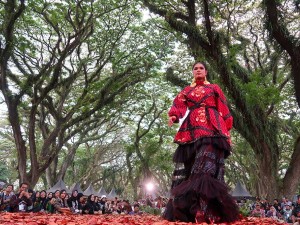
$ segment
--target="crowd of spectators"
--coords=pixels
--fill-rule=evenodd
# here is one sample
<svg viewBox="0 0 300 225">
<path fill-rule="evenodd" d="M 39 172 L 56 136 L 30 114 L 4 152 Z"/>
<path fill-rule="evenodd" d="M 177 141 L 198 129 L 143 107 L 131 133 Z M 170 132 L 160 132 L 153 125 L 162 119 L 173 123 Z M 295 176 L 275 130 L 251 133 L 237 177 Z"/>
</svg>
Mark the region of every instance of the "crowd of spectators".
<svg viewBox="0 0 300 225">
<path fill-rule="evenodd" d="M 283 197 L 280 202 L 278 199 L 274 199 L 273 202 L 270 202 L 266 199 L 264 199 L 256 198 L 256 201 L 241 201 L 238 203 L 240 207 L 248 208 L 249 212 L 249 216 L 256 217 L 262 217 L 260 218 L 267 217 L 272 218 L 277 221 L 282 222 L 283 222 L 295 225 L 300 225 L 300 195 L 298 195 L 296 201 L 294 202 L 291 201 L 285 197 Z"/>
<path fill-rule="evenodd" d="M 28 189 L 28 184 L 22 182 L 17 192 L 14 192 L 13 185 L 7 185 L 7 187 L 0 192 L 0 211 L 13 212 L 42 212 L 49 213 L 84 214 L 121 214 L 138 215 L 143 213 L 140 207 L 146 206 L 161 209 L 165 206 L 161 197 L 154 199 L 150 196 L 143 200 L 137 201 L 130 203 L 129 200 L 121 200 L 116 197 L 111 199 L 104 195 L 100 196 L 96 196 L 93 194 L 86 196 L 74 189 L 71 194 L 68 194 L 66 190 L 57 190 L 53 193 L 48 191 L 48 194 L 45 190 L 39 191 L 35 191 Z"/>
<path fill-rule="evenodd" d="M 69 195 L 65 190 L 57 190 L 53 193 L 44 191 L 35 191 L 28 189 L 28 184 L 22 183 L 15 193 L 13 185 L 7 185 L 4 189 L 0 191 L 0 211 L 13 212 L 34 212 L 57 213 L 82 214 L 122 214 L 139 215 L 143 213 L 141 209 L 145 206 L 158 209 L 162 212 L 168 199 L 160 197 L 154 199 L 149 195 L 144 200 L 136 201 L 131 203 L 127 200 L 121 200 L 116 197 L 113 199 L 109 199 L 106 195 L 98 196 L 92 195 L 86 196 L 74 189 Z M 298 194 L 296 202 L 292 202 L 286 198 L 282 198 L 281 201 L 274 199 L 273 202 L 268 202 L 267 199 L 262 199 L 256 198 L 256 201 L 246 201 L 242 200 L 237 202 L 240 207 L 247 208 L 249 212 L 249 216 L 258 217 L 269 217 L 275 220 L 284 222 L 296 225 L 300 225 L 300 195 Z"/>
</svg>

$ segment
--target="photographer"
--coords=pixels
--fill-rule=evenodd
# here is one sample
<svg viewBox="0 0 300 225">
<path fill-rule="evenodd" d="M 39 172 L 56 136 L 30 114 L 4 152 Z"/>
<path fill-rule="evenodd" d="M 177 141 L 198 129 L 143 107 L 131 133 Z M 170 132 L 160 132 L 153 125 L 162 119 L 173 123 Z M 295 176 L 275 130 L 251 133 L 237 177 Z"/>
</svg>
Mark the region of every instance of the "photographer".
<svg viewBox="0 0 300 225">
<path fill-rule="evenodd" d="M 12 196 L 10 200 L 10 207 L 12 212 L 26 212 L 28 207 L 32 205 L 32 201 L 28 192 L 28 184 L 26 183 L 21 183 L 19 190 L 19 194 L 18 192 L 17 194 Z"/>
</svg>

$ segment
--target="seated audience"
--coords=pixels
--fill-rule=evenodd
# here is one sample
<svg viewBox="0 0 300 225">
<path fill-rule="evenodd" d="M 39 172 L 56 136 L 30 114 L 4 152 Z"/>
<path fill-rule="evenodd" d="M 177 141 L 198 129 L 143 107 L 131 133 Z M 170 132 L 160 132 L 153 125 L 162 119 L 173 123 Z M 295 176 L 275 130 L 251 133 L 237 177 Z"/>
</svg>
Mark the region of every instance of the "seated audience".
<svg viewBox="0 0 300 225">
<path fill-rule="evenodd" d="M 0 195 L 0 211 L 5 211 L 9 212 L 10 210 L 10 205 L 9 205 L 11 197 L 14 195 L 13 190 L 13 185 L 9 184 Z"/>
<path fill-rule="evenodd" d="M 10 208 L 12 212 L 24 212 L 28 211 L 28 207 L 32 206 L 32 201 L 28 192 L 28 184 L 26 183 L 21 183 L 19 190 L 19 192 L 11 197 L 10 202 Z"/>
<path fill-rule="evenodd" d="M 280 213 L 276 210 L 274 206 L 271 206 L 269 211 L 267 212 L 266 217 L 272 218 L 277 220 L 281 218 L 282 217 Z"/>
<path fill-rule="evenodd" d="M 259 217 L 261 218 L 265 217 L 265 210 L 260 207 L 262 206 L 258 203 L 256 203 L 255 206 L 256 207 L 252 210 L 251 215 L 251 216 L 255 217 Z"/>
<path fill-rule="evenodd" d="M 99 208 L 95 202 L 95 196 L 92 194 L 88 196 L 86 204 L 83 206 L 82 211 L 83 214 L 100 214 Z"/>
<path fill-rule="evenodd" d="M 33 207 L 33 212 L 42 212 L 46 211 L 46 207 L 49 200 L 47 197 L 47 194 L 45 190 L 41 190 L 43 191 L 39 192 L 39 197 L 37 197 Z"/>
<path fill-rule="evenodd" d="M 290 204 L 286 204 L 283 209 L 283 211 L 282 209 L 283 217 L 284 221 L 288 223 L 292 223 L 292 218 L 291 220 L 292 213 L 292 209 Z"/>
<path fill-rule="evenodd" d="M 69 209 L 70 208 L 73 213 L 79 213 L 79 209 L 78 208 L 79 202 L 77 198 L 78 195 L 78 191 L 77 190 L 73 190 L 70 198 L 67 201 Z"/>
<path fill-rule="evenodd" d="M 71 212 L 68 206 L 67 202 L 65 198 L 67 194 L 65 189 L 64 191 L 64 189 L 60 191 L 60 196 L 58 197 L 52 198 L 50 202 L 53 205 L 54 209 L 55 212 L 66 213 Z"/>
<path fill-rule="evenodd" d="M 297 196 L 297 201 L 295 206 L 292 212 L 292 221 L 293 225 L 300 225 L 300 195 Z"/>
<path fill-rule="evenodd" d="M 140 207 L 139 204 L 135 204 L 133 207 L 133 211 L 130 212 L 129 215 L 140 215 L 143 213 L 140 211 Z"/>
<path fill-rule="evenodd" d="M 102 195 L 99 202 L 100 209 L 102 212 L 102 214 L 105 214 L 107 210 L 107 197 L 104 195 Z"/>
</svg>

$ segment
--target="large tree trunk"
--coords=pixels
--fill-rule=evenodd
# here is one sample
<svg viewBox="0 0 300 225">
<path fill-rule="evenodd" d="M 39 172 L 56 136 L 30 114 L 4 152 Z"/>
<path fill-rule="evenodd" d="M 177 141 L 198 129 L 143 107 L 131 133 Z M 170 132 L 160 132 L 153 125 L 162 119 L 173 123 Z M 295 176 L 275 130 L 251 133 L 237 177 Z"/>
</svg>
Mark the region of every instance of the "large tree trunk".
<svg viewBox="0 0 300 225">
<path fill-rule="evenodd" d="M 299 39 L 297 36 L 293 36 L 292 32 L 289 32 L 288 27 L 288 22 L 285 21 L 284 15 L 281 15 L 280 5 L 280 1 L 268 0 L 264 0 L 263 3 L 266 14 L 267 24 L 267 28 L 270 34 L 285 51 L 289 54 L 291 62 L 291 75 L 294 81 L 294 87 L 296 100 L 300 108 L 300 52 Z M 300 181 L 300 176 L 299 178 L 300 170 L 300 145 L 299 143 L 300 141 L 299 136 L 295 143 L 295 146 L 288 169 L 283 180 L 283 184 L 280 192 L 282 195 L 293 196 L 296 191 Z"/>
<path fill-rule="evenodd" d="M 28 183 L 31 188 L 33 188 L 36 184 L 41 174 L 37 163 L 31 165 L 31 171 L 36 171 L 32 174 L 27 172 L 27 148 L 24 140 L 22 136 L 22 133 L 19 119 L 19 115 L 17 107 L 17 103 L 18 101 L 13 98 L 9 96 L 9 97 L 5 96 L 8 108 L 9 118 L 10 123 L 13 131 L 17 154 L 18 156 L 18 164 L 17 169 L 18 167 L 19 181 L 20 183 L 24 182 Z"/>
<path fill-rule="evenodd" d="M 227 89 L 233 100 L 235 106 L 234 109 L 235 119 L 234 126 L 251 145 L 256 155 L 259 166 L 259 177 L 257 186 L 259 191 L 258 195 L 265 197 L 272 198 L 276 197 L 279 192 L 278 172 L 279 150 L 276 138 L 276 123 L 269 119 L 263 109 L 258 106 L 253 106 L 247 105 L 246 97 L 242 93 L 239 85 L 236 80 L 240 80 L 240 82 L 247 82 L 248 75 L 238 63 L 239 59 L 232 59 L 223 53 L 222 46 L 219 35 L 212 27 L 210 19 L 209 2 L 205 0 L 202 1 L 204 15 L 202 19 L 204 24 L 201 31 L 197 27 L 195 7 L 195 1 L 185 1 L 186 13 L 175 12 L 169 11 L 150 1 L 144 0 L 145 5 L 154 13 L 158 14 L 166 19 L 166 20 L 173 29 L 187 36 L 187 43 L 196 61 L 201 60 L 205 57 L 216 69 L 220 75 L 221 83 Z M 253 171 L 255 174 L 257 171 Z"/>
<path fill-rule="evenodd" d="M 47 184 L 49 185 L 49 189 L 51 187 L 58 181 L 57 176 L 57 169 L 58 161 L 58 157 L 56 156 L 48 168 L 47 168 L 45 172 L 46 172 L 46 176 Z"/>
<path fill-rule="evenodd" d="M 21 182 L 27 182 L 30 184 L 28 177 L 26 175 L 26 159 L 27 159 L 25 142 L 22 137 L 22 134 L 20 126 L 19 116 L 17 108 L 19 101 L 19 96 L 14 97 L 9 88 L 7 81 L 7 72 L 8 61 L 12 55 L 13 50 L 14 46 L 13 39 L 14 41 L 14 30 L 16 22 L 23 13 L 25 9 L 25 5 L 23 0 L 18 6 L 17 1 L 14 0 L 1 4 L 5 6 L 4 15 L 4 21 L 1 22 L 3 26 L 2 31 L 6 31 L 2 34 L 5 39 L 3 43 L 5 43 L 3 49 L 0 45 L 0 87 L 6 103 L 8 108 L 9 116 L 9 120 L 11 124 L 15 141 L 17 151 L 18 159 L 18 167 L 19 177 Z"/>
<path fill-rule="evenodd" d="M 295 194 L 299 184 L 300 180 L 300 175 L 299 177 L 300 171 L 300 135 L 295 142 L 295 145 L 293 153 L 291 159 L 291 161 L 288 168 L 285 176 L 283 180 L 283 183 L 281 192 L 282 196 L 286 196 L 291 199 Z"/>
<path fill-rule="evenodd" d="M 57 180 L 61 180 L 60 179 L 64 180 L 65 175 L 68 168 L 70 166 L 74 159 L 76 152 L 77 149 L 80 143 L 78 143 L 72 146 L 67 145 L 68 149 L 68 151 L 67 155 L 64 160 L 61 166 L 57 176 Z"/>
<path fill-rule="evenodd" d="M 278 198 L 279 188 L 278 181 L 278 177 L 275 170 L 269 165 L 272 165 L 274 160 L 271 160 L 271 151 L 268 149 L 264 149 L 267 151 L 264 151 L 263 155 L 259 155 L 258 160 L 259 171 L 258 172 L 257 170 L 259 179 L 258 180 L 259 188 L 259 192 L 256 194 L 260 197 L 266 198 L 270 200 L 275 199 L 273 198 Z"/>
<path fill-rule="evenodd" d="M 19 116 L 17 110 L 17 104 L 16 104 L 9 99 L 5 100 L 10 103 L 8 104 L 9 120 L 11 124 L 15 141 L 18 158 L 18 170 L 20 182 L 25 182 L 30 183 L 30 182 L 27 176 L 26 171 L 27 150 L 25 144 L 25 142 L 22 137 L 22 133 L 20 129 L 19 120 Z"/>
<path fill-rule="evenodd" d="M 266 13 L 266 17 L 268 25 L 267 28 L 270 34 L 278 43 L 283 49 L 287 51 L 291 59 L 291 74 L 294 80 L 294 85 L 296 100 L 300 108 L 300 54 L 299 37 L 293 35 L 289 32 L 288 27 L 288 22 L 284 21 L 284 15 L 280 15 L 280 10 L 277 9 L 280 8 L 280 1 L 268 0 L 263 1 Z"/>
</svg>

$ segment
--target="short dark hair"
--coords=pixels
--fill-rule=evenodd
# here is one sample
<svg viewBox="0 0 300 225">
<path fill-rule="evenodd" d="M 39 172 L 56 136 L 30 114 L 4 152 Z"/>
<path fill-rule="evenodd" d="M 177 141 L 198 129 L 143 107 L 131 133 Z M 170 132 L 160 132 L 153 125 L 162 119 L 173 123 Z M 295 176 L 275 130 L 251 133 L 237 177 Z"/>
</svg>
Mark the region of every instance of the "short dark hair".
<svg viewBox="0 0 300 225">
<path fill-rule="evenodd" d="M 13 190 L 14 187 L 13 184 L 9 184 L 5 187 L 7 187 L 11 186 Z"/>
<path fill-rule="evenodd" d="M 22 185 L 26 185 L 28 186 L 30 185 L 26 182 L 22 182 L 19 187 L 22 187 Z"/>
</svg>

